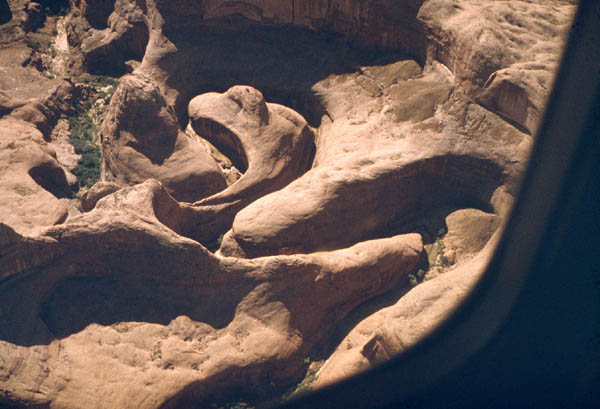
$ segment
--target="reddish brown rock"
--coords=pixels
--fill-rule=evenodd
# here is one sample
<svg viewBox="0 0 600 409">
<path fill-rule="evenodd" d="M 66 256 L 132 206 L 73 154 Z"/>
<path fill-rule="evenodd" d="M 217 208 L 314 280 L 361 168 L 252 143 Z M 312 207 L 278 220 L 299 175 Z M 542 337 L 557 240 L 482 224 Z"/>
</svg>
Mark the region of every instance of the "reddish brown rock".
<svg viewBox="0 0 600 409">
<path fill-rule="evenodd" d="M 471 101 L 457 88 L 448 84 L 433 71 L 416 79 L 417 71 L 410 70 L 408 75 L 398 68 L 412 63 L 404 62 L 377 69 L 366 67 L 359 73 L 329 77 L 314 87 L 321 94 L 328 117 L 320 128 L 314 168 L 283 189 L 261 198 L 242 210 L 236 215 L 231 232 L 224 237 L 221 254 L 253 257 L 337 248 L 368 238 L 385 235 L 409 220 L 422 217 L 440 207 L 473 203 L 482 208 L 504 214 L 507 206 L 497 203 L 505 192 L 514 193 L 530 146 L 530 138 Z"/>
<path fill-rule="evenodd" d="M 218 166 L 204 147 L 188 137 L 179 126 L 173 110 L 168 107 L 160 91 L 153 81 L 139 74 L 124 76 L 111 101 L 101 129 L 103 164 L 102 180 L 125 185 L 132 185 L 153 177 L 160 180 L 175 198 L 182 201 L 192 202 L 211 195 L 225 188 L 226 182 Z"/>
<path fill-rule="evenodd" d="M 81 206 L 84 211 L 89 211 L 93 209 L 98 201 L 104 197 L 115 192 L 123 187 L 117 183 L 111 182 L 107 182 L 99 181 L 83 194 L 81 198 Z"/>
<path fill-rule="evenodd" d="M 314 134 L 303 117 L 289 108 L 277 104 L 267 103 L 260 91 L 248 86 L 235 86 L 223 94 L 211 93 L 198 96 L 189 103 L 189 114 L 192 126 L 198 135 L 205 138 L 231 159 L 234 165 L 244 173 L 240 179 L 223 191 L 195 203 L 199 211 L 216 215 L 208 217 L 218 219 L 218 229 L 211 231 L 207 229 L 204 221 L 197 223 L 198 227 L 214 239 L 230 228 L 235 213 L 263 195 L 279 190 L 303 174 L 311 165 L 314 149 Z"/>
<path fill-rule="evenodd" d="M 31 123 L 43 134 L 45 139 L 49 141 L 51 132 L 60 116 L 65 115 L 74 114 L 74 102 L 78 91 L 70 81 L 65 80 L 49 91 L 45 97 L 31 99 L 24 104 L 15 108 L 11 113 L 12 117 Z"/>
<path fill-rule="evenodd" d="M 0 96 L 0 122 L 0 194 L 9 199 L 0 204 L 0 405 L 72 408 L 160 408 L 208 406 L 234 390 L 253 390 L 273 382 L 276 388 L 301 378 L 305 360 L 349 311 L 366 317 L 362 302 L 385 291 L 390 307 L 374 313 L 352 330 L 320 372 L 315 387 L 374 366 L 421 340 L 463 299 L 478 278 L 496 240 L 490 237 L 504 221 L 518 188 L 532 142 L 531 134 L 539 117 L 573 7 L 562 1 L 534 2 L 465 0 L 339 1 L 96 1 L 76 0 L 67 20 L 71 63 L 79 53 L 90 71 L 119 74 L 129 69 L 111 103 L 102 127 L 104 178 L 82 198 L 83 216 L 58 197 L 66 179 L 46 138 L 58 132 L 53 124 L 69 109 L 59 107 L 69 93 L 48 99 L 41 92 L 56 84 L 28 65 L 36 55 L 25 44 L 25 25 L 14 20 L 0 26 Z M 376 59 L 355 48 L 362 43 L 380 51 L 407 50 L 416 60 L 385 54 Z M 212 154 L 229 167 L 245 170 L 243 177 L 227 183 Z M 222 152 L 209 151 L 198 137 L 181 131 L 191 121 L 199 135 L 212 141 Z M 403 295 L 408 281 L 425 281 Z M 18 19 L 26 12 L 19 0 Z"/>
<path fill-rule="evenodd" d="M 375 46 L 381 49 L 398 49 L 409 50 L 414 56 L 422 56 L 423 39 L 418 22 L 415 17 L 424 0 L 380 1 L 365 1 L 355 0 L 347 1 L 299 0 L 292 2 L 274 2 L 266 0 L 231 2 L 220 0 L 205 1 L 204 18 L 208 20 L 234 15 L 242 15 L 248 19 L 265 24 L 282 24 L 289 23 L 317 30 L 325 29 L 342 34 L 368 45 Z"/>
<path fill-rule="evenodd" d="M 27 101 L 7 95 L 5 92 L 0 90 L 0 117 L 11 112 L 11 111 L 24 105 L 28 102 Z"/>
<path fill-rule="evenodd" d="M 459 264 L 449 271 L 417 286 L 401 298 L 394 305 L 380 310 L 364 319 L 347 335 L 317 374 L 315 382 L 311 385 L 311 389 L 317 389 L 369 369 L 398 355 L 416 344 L 433 330 L 464 299 L 483 273 L 492 254 L 499 236 L 499 232 L 482 250 L 466 262 Z M 461 253 L 460 258 L 469 254 Z"/>
<path fill-rule="evenodd" d="M 458 3 L 448 0 L 429 0 L 419 10 L 418 17 L 424 24 L 428 40 L 427 51 L 429 60 L 437 60 L 447 66 L 467 93 L 491 109 L 503 115 L 531 133 L 535 133 L 552 83 L 553 73 L 560 59 L 562 46 L 575 9 L 572 1 L 494 2 L 471 0 Z"/>
<path fill-rule="evenodd" d="M 124 189 L 100 201 L 96 209 L 62 226 L 47 230 L 38 237 L 27 242 L 18 242 L 2 250 L 2 271 L 10 271 L 10 285 L 0 284 L 4 302 L 0 314 L 0 354 L 3 360 L 0 379 L 1 390 L 11 390 L 11 395 L 0 399 L 27 405 L 51 403 L 66 408 L 82 408 L 106 405 L 115 408 L 135 407 L 146 408 L 181 406 L 191 399 L 200 402 L 228 388 L 252 387 L 257 381 L 282 382 L 297 374 L 303 365 L 303 356 L 326 332 L 328 327 L 360 302 L 392 287 L 417 263 L 422 246 L 419 235 L 413 234 L 360 243 L 350 248 L 327 253 L 265 258 L 257 261 L 216 258 L 195 242 L 177 235 L 160 223 L 153 215 L 158 197 L 167 194 L 157 181 L 149 181 L 141 185 Z M 35 374 L 46 367 L 43 381 Z M 164 265 L 169 265 L 170 274 L 164 274 Z M 26 257 L 35 248 L 36 257 Z M 67 293 L 80 295 L 66 298 Z"/>
<path fill-rule="evenodd" d="M 146 9 L 145 5 L 139 2 L 131 1 L 116 1 L 112 0 L 92 1 L 81 0 L 71 3 L 73 8 L 67 19 L 66 27 L 69 44 L 82 55 L 83 61 L 88 70 L 99 72 L 125 72 L 125 62 L 133 58 L 142 59 L 148 38 L 148 31 L 144 21 Z"/>
<path fill-rule="evenodd" d="M 144 49 L 152 31 L 160 30 L 173 31 L 183 28 L 192 29 L 199 24 L 229 26 L 228 18 L 241 16 L 250 21 L 266 25 L 278 25 L 291 24 L 315 30 L 324 30 L 341 34 L 364 45 L 389 50 L 407 50 L 416 57 L 424 58 L 424 37 L 419 23 L 415 17 L 423 0 L 381 1 L 339 1 L 300 0 L 293 2 L 276 2 L 261 0 L 230 2 L 221 0 L 212 0 L 199 3 L 186 1 L 141 3 L 120 1 L 110 1 L 92 2 L 84 0 L 72 3 L 75 7 L 68 20 L 70 45 L 80 48 L 89 67 L 104 70 L 110 68 L 124 70 L 124 64 L 132 54 L 140 59 L 144 54 Z"/>
<path fill-rule="evenodd" d="M 204 94 L 192 99 L 189 105 L 189 115 L 192 127 L 198 135 L 205 138 L 231 159 L 234 165 L 244 174 L 238 181 L 224 191 L 202 200 L 198 205 L 213 205 L 241 201 L 246 205 L 259 197 L 280 189 L 303 174 L 311 165 L 314 148 L 314 134 L 303 117 L 289 108 L 277 104 L 267 103 L 260 91 L 248 86 L 236 86 L 221 94 L 214 93 Z"/>
<path fill-rule="evenodd" d="M 68 214 L 66 205 L 58 199 L 69 196 L 71 191 L 64 172 L 56 160 L 55 154 L 44 140 L 41 133 L 30 123 L 8 117 L 0 119 L 0 188 L 2 199 L 0 203 L 0 222 L 5 223 L 20 234 L 33 234 L 41 227 L 54 225 L 65 221 Z"/>
</svg>

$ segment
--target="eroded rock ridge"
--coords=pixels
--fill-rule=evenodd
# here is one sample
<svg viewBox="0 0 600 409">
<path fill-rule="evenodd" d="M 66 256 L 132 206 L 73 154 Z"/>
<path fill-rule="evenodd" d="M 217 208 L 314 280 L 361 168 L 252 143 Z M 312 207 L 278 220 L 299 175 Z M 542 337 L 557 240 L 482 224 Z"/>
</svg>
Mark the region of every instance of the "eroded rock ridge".
<svg viewBox="0 0 600 409">
<path fill-rule="evenodd" d="M 71 1 L 66 16 L 56 16 L 63 2 L 0 1 L 0 67 L 8 75 L 0 79 L 0 377 L 0 406 L 67 408 L 176 408 L 238 401 L 250 391 L 260 400 L 307 387 L 317 388 L 372 367 L 408 349 L 433 329 L 466 295 L 479 278 L 494 249 L 519 186 L 575 7 L 574 1 L 401 0 L 187 1 L 134 0 Z M 100 149 L 97 184 L 83 186 L 76 166 Z M 69 137 L 81 123 L 90 136 L 83 144 Z M 119 79 L 89 83 L 101 74 Z"/>
</svg>

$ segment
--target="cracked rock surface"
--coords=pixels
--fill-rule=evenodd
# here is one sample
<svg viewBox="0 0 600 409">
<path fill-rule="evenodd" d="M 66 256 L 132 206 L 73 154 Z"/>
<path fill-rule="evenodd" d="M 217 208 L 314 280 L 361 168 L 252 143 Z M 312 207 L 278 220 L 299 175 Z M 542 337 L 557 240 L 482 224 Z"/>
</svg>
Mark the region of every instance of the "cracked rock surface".
<svg viewBox="0 0 600 409">
<path fill-rule="evenodd" d="M 120 78 L 103 115 L 97 143 L 102 149 L 101 180 L 76 196 L 73 151 L 69 149 L 68 120 L 78 113 L 77 99 L 86 88 L 75 79 L 48 78 L 31 41 L 44 26 L 44 9 L 27 0 L 0 2 L 0 57 L 0 66 L 8 75 L 0 80 L 0 406 L 34 408 L 172 408 L 205 407 L 243 401 L 251 405 L 287 394 L 297 385 L 318 388 L 377 365 L 415 345 L 457 306 L 481 276 L 498 240 L 522 178 L 575 6 L 573 1 L 462 0 L 250 1 L 73 0 L 63 22 L 70 47 L 61 56 L 68 67 Z"/>
</svg>

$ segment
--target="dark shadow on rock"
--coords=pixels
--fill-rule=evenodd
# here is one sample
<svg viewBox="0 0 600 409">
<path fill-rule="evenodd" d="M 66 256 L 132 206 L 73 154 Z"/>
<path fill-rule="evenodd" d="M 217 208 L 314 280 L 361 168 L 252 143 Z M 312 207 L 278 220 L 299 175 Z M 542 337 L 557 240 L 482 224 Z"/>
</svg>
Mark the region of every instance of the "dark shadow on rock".
<svg viewBox="0 0 600 409">
<path fill-rule="evenodd" d="M 167 85 L 180 93 L 174 105 L 182 126 L 187 124 L 187 104 L 194 96 L 207 92 L 224 92 L 233 85 L 250 85 L 260 90 L 268 101 L 288 106 L 303 115 L 312 127 L 318 127 L 322 116 L 326 113 L 317 95 L 312 89 L 313 85 L 330 75 L 355 72 L 358 66 L 367 65 L 390 54 L 401 60 L 410 56 L 392 52 L 383 53 L 375 49 L 353 47 L 343 35 L 313 31 L 289 25 L 283 26 L 264 26 L 242 21 L 237 29 L 205 26 L 195 30 L 173 31 L 167 33 L 167 37 L 175 46 L 178 51 L 153 62 L 170 74 Z"/>
<path fill-rule="evenodd" d="M 300 210 L 287 204 L 300 199 L 293 188 L 260 200 L 267 200 L 274 213 L 266 215 L 260 212 L 265 202 L 255 206 L 250 205 L 236 215 L 233 228 L 237 233 L 228 240 L 229 248 L 240 248 L 248 258 L 279 254 L 281 248 L 286 248 L 289 254 L 333 250 L 343 248 L 358 242 L 391 236 L 403 232 L 406 225 L 444 208 L 473 208 L 492 213 L 492 197 L 497 188 L 506 183 L 501 167 L 492 161 L 468 155 L 443 154 L 416 160 L 382 174 L 375 180 L 368 178 L 357 178 L 341 183 L 334 182 L 305 187 L 310 190 L 323 189 L 330 191 L 331 199 L 313 205 L 312 210 Z M 279 220 L 294 220 L 294 223 L 282 224 L 275 228 L 269 227 L 273 217 Z M 269 233 L 268 237 L 262 237 L 256 226 L 264 227 Z M 319 175 L 329 168 L 316 168 L 309 171 Z M 345 226 L 342 231 L 338 226 Z"/>
<path fill-rule="evenodd" d="M 85 56 L 85 61 L 86 67 L 89 73 L 99 75 L 108 75 L 117 78 L 127 73 L 129 69 L 126 63 L 130 60 L 141 60 L 145 51 L 149 36 L 147 27 L 141 23 L 136 23 L 118 39 L 104 46 L 96 48 L 89 52 Z"/>
<path fill-rule="evenodd" d="M 0 0 L 0 24 L 4 24 L 9 22 L 12 18 L 12 13 L 9 6 L 7 2 L 7 0 Z"/>
<path fill-rule="evenodd" d="M 65 13 L 70 8 L 69 0 L 39 0 L 39 2 L 45 9 L 49 14 L 58 14 Z"/>
<path fill-rule="evenodd" d="M 205 323 L 215 328 L 223 328 L 233 319 L 236 306 L 244 294 L 230 298 L 224 297 L 217 292 L 194 295 L 195 289 L 188 287 L 183 288 L 160 286 L 128 280 L 120 280 L 114 277 L 80 277 L 66 279 L 60 283 L 41 307 L 40 317 L 53 335 L 58 338 L 63 338 L 82 330 L 91 323 L 107 326 L 121 322 L 148 322 L 167 325 L 178 316 L 185 315 L 196 321 Z"/>
<path fill-rule="evenodd" d="M 73 192 L 68 183 L 65 174 L 62 168 L 55 164 L 50 162 L 44 162 L 29 170 L 29 174 L 36 183 L 49 192 L 58 198 L 72 198 Z"/>
<path fill-rule="evenodd" d="M 0 306 L 0 340 L 23 346 L 46 345 L 56 339 L 61 339 L 80 332 L 92 323 L 106 326 L 123 322 L 142 322 L 166 325 L 179 316 L 184 315 L 195 321 L 207 324 L 217 329 L 227 326 L 233 319 L 237 305 L 254 287 L 254 282 L 241 271 L 234 269 L 224 269 L 216 258 L 202 247 L 191 242 L 165 244 L 161 239 L 150 235 L 142 228 L 113 226 L 109 231 L 97 230 L 93 231 L 85 230 L 63 234 L 60 228 L 54 240 L 7 238 L 0 249 L 0 271 L 4 272 L 0 286 L 1 301 Z"/>
</svg>

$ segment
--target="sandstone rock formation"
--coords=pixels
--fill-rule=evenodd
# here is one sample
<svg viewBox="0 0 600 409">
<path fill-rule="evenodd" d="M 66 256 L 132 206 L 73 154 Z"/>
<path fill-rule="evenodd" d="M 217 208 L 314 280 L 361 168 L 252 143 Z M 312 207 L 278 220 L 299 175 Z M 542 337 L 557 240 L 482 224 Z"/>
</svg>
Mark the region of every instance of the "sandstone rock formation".
<svg viewBox="0 0 600 409">
<path fill-rule="evenodd" d="M 100 181 L 96 183 L 88 190 L 82 195 L 81 202 L 82 209 L 85 211 L 89 211 L 93 209 L 98 201 L 104 197 L 119 190 L 122 186 L 116 183 L 112 182 L 106 182 Z"/>
<path fill-rule="evenodd" d="M 122 76 L 101 123 L 102 180 L 74 200 L 73 154 L 68 149 L 69 119 L 85 87 L 80 76 L 66 81 L 46 75 L 30 31 L 43 22 L 43 14 L 33 1 L 0 1 L 0 86 L 0 329 L 0 406 L 69 408 L 180 408 L 218 404 L 250 390 L 259 398 L 279 394 L 302 378 L 312 357 L 326 358 L 312 388 L 317 388 L 382 362 L 416 344 L 457 306 L 480 277 L 498 239 L 522 177 L 574 7 L 572 1 L 462 0 L 250 1 L 75 0 L 65 20 L 69 68 Z M 222 172 L 225 166 L 242 171 L 240 178 Z"/>
<path fill-rule="evenodd" d="M 59 198 L 67 196 L 70 191 L 64 171 L 57 162 L 53 151 L 44 140 L 42 134 L 32 125 L 24 121 L 8 117 L 0 119 L 0 194 L 2 198 L 0 205 L 0 222 L 7 224 L 21 234 L 29 234 L 34 232 L 41 226 L 47 226 L 64 222 L 68 215 L 67 207 Z"/>
<path fill-rule="evenodd" d="M 326 30 L 344 35 L 365 45 L 375 46 L 384 49 L 405 49 L 417 57 L 423 57 L 424 43 L 420 25 L 415 17 L 423 0 L 381 1 L 341 1 L 301 0 L 282 2 L 259 0 L 233 2 L 218 0 L 199 2 L 145 2 L 107 1 L 93 2 L 83 0 L 74 2 L 75 10 L 70 17 L 70 43 L 80 49 L 88 66 L 93 69 L 99 69 L 99 65 L 106 64 L 116 70 L 132 57 L 141 58 L 149 36 L 156 35 L 150 31 L 165 28 L 166 32 L 183 28 L 191 29 L 199 23 L 209 26 L 225 22 L 232 17 L 242 17 L 246 20 L 264 25 L 291 24 L 316 30 Z M 157 10 L 161 18 L 147 19 L 153 9 Z"/>
<path fill-rule="evenodd" d="M 316 166 L 305 175 L 283 189 L 263 197 L 239 212 L 234 221 L 231 233 L 225 236 L 221 250 L 224 255 L 247 255 L 252 257 L 283 252 L 304 252 L 335 248 L 368 238 L 384 235 L 411 219 L 422 217 L 437 208 L 472 203 L 482 208 L 504 213 L 501 196 L 514 194 L 516 180 L 529 148 L 530 138 L 479 106 L 469 101 L 460 90 L 436 79 L 437 73 L 430 73 L 418 79 L 404 77 L 401 70 L 396 78 L 388 75 L 399 68 L 392 66 L 377 70 L 365 68 L 364 73 L 326 79 L 314 87 L 322 94 L 327 113 L 332 119 L 322 125 L 316 156 Z M 408 110 L 405 104 L 407 93 L 418 109 Z M 508 143 L 498 145 L 499 138 Z M 338 229 L 344 225 L 343 235 Z"/>
<path fill-rule="evenodd" d="M 3 398 L 29 405 L 49 403 L 75 408 L 102 405 L 113 407 L 179 407 L 187 399 L 204 399 L 224 388 L 237 388 L 251 383 L 283 380 L 296 374 L 303 364 L 303 353 L 322 337 L 329 325 L 359 303 L 394 286 L 402 275 L 416 266 L 422 246 L 419 234 L 404 235 L 366 242 L 335 252 L 246 260 L 217 258 L 196 242 L 179 236 L 157 221 L 152 206 L 164 200 L 167 193 L 157 181 L 151 180 L 132 188 L 126 188 L 101 200 L 94 211 L 73 219 L 69 224 L 47 230 L 36 238 L 26 241 L 7 234 L 9 239 L 2 242 L 2 293 L 12 295 L 4 300 L 0 314 Z M 94 373 L 103 373 L 108 366 L 114 368 L 106 375 L 120 383 L 123 393 L 114 393 L 110 381 L 98 385 Z M 24 260 L 22 256 L 37 248 L 43 248 L 36 258 Z M 13 379 L 20 379 L 26 388 L 13 384 Z M 42 378 L 33 376 L 41 370 L 48 374 Z M 169 265 L 171 274 L 164 275 L 164 265 Z M 35 389 L 52 391 L 39 394 Z"/>
<path fill-rule="evenodd" d="M 125 185 L 132 185 L 150 178 L 159 179 L 177 200 L 192 202 L 211 195 L 225 188 L 226 182 L 215 161 L 209 155 L 205 148 L 191 140 L 179 127 L 174 112 L 168 107 L 157 86 L 149 79 L 139 74 L 123 77 L 112 99 L 101 130 L 103 161 L 103 179 Z"/>
<path fill-rule="evenodd" d="M 200 204 L 212 205 L 242 200 L 242 207 L 261 196 L 284 187 L 307 170 L 312 161 L 314 153 L 314 135 L 304 118 L 289 108 L 276 104 L 267 103 L 260 91 L 248 86 L 237 86 L 230 89 L 224 94 L 209 93 L 201 95 L 191 100 L 188 111 L 191 123 L 196 133 L 210 142 L 233 161 L 233 165 L 245 174 L 228 189 L 201 201 Z"/>
<path fill-rule="evenodd" d="M 486 242 L 485 248 L 474 251 L 466 249 L 458 252 L 458 258 L 464 261 L 449 271 L 421 284 L 410 291 L 391 306 L 382 309 L 364 319 L 347 335 L 317 374 L 315 382 L 310 387 L 314 389 L 322 387 L 349 376 L 354 375 L 386 361 L 408 349 L 433 330 L 439 322 L 449 315 L 469 293 L 484 271 L 499 236 L 500 231 L 495 228 L 489 230 L 489 224 L 484 222 L 483 231 L 488 236 L 496 231 L 495 238 Z M 458 230 L 466 227 L 470 224 L 480 222 L 483 215 L 461 215 L 455 212 L 447 218 L 460 218 L 464 221 L 458 225 Z M 450 227 L 452 221 L 448 220 L 449 227 L 448 234 L 453 235 L 458 232 Z M 480 244 L 481 240 L 476 240 L 472 244 Z"/>
<path fill-rule="evenodd" d="M 16 103 L 14 98 L 6 105 L 10 110 L 8 115 L 0 119 L 0 163 L 3 170 L 0 176 L 3 200 L 0 204 L 0 221 L 7 224 L 22 234 L 31 234 L 40 227 L 64 222 L 67 218 L 69 205 L 64 199 L 70 197 L 76 183 L 75 177 L 59 162 L 49 134 L 59 116 L 72 112 L 72 101 L 74 97 L 75 89 L 71 83 L 65 81 L 53 89 L 43 98 L 34 98 Z"/>
<path fill-rule="evenodd" d="M 502 115 L 534 134 L 542 115 L 546 98 L 552 84 L 553 73 L 561 55 L 561 46 L 570 26 L 574 1 L 563 0 L 540 2 L 491 2 L 476 0 L 461 2 L 440 0 L 426 2 L 419 11 L 418 18 L 424 23 L 428 39 L 427 58 L 439 61 L 448 67 L 456 77 L 456 81 L 473 97 L 490 109 Z"/>
</svg>

